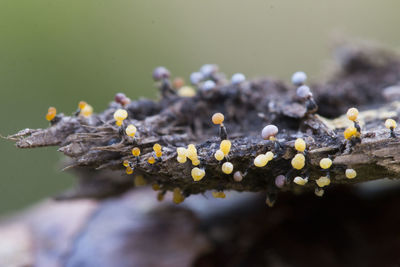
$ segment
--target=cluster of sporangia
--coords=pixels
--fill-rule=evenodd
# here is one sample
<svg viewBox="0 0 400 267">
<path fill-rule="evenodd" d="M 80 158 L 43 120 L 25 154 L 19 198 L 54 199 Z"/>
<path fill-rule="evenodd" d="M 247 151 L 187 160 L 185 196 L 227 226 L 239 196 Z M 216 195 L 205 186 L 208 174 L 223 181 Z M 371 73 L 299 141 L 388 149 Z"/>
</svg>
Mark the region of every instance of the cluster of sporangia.
<svg viewBox="0 0 400 267">
<path fill-rule="evenodd" d="M 216 112 L 212 117 L 212 122 L 220 127 L 219 132 L 220 142 L 219 149 L 214 152 L 215 160 L 222 163 L 221 170 L 225 175 L 232 175 L 234 182 L 240 182 L 245 178 L 247 171 L 235 170 L 234 166 L 228 159 L 228 155 L 231 149 L 231 141 L 227 139 L 227 131 L 224 125 L 224 115 Z M 223 74 L 219 73 L 217 65 L 207 64 L 201 68 L 199 72 L 195 72 L 190 75 L 190 82 L 200 90 L 216 90 L 219 83 L 226 82 Z M 193 97 L 198 92 L 192 87 L 186 86 L 182 78 L 174 78 L 171 88 L 169 81 L 170 73 L 165 67 L 157 67 L 152 74 L 155 81 L 162 82 L 161 90 L 167 90 L 176 89 L 174 93 L 181 97 Z M 177 155 L 176 160 L 183 165 L 189 159 L 192 165 L 191 175 L 194 182 L 202 180 L 206 175 L 205 169 L 200 167 L 200 161 L 195 144 L 190 144 L 186 147 L 180 147 L 176 148 Z M 296 138 L 294 145 L 297 154 L 290 160 L 294 171 L 301 174 L 307 163 L 307 144 L 303 138 Z M 353 144 L 361 141 L 361 128 L 357 120 L 359 111 L 355 108 L 350 108 L 347 112 L 347 118 L 355 124 L 344 130 L 344 138 Z M 297 86 L 296 95 L 307 103 L 313 103 L 312 94 L 310 88 L 304 84 L 307 78 L 305 72 L 295 72 L 292 77 L 292 83 Z M 332 165 L 332 158 L 322 158 L 318 164 L 325 175 L 316 180 L 315 194 L 321 197 L 324 193 L 324 188 L 331 183 L 329 171 Z M 128 118 L 128 112 L 124 109 L 117 109 L 114 114 L 115 123 L 125 135 L 135 139 L 137 128 L 132 124 L 124 126 L 123 122 Z M 276 150 L 281 146 L 276 138 L 279 130 L 276 125 L 266 125 L 261 132 L 261 138 L 274 142 Z M 262 168 L 277 157 L 272 150 L 255 157 L 253 163 L 255 167 Z M 156 142 L 153 147 L 153 153 L 147 160 L 148 164 L 155 164 L 162 160 L 162 146 Z M 90 117 L 93 112 L 93 108 L 85 102 L 81 101 L 76 112 L 76 116 Z M 289 174 L 285 175 L 278 175 L 275 179 L 275 187 L 282 188 L 290 183 Z M 184 201 L 185 197 L 180 188 L 174 188 L 173 193 L 173 201 L 178 204 Z M 393 119 L 387 119 L 384 126 L 389 129 L 391 138 L 396 138 L 394 130 L 398 126 Z M 58 121 L 56 108 L 50 107 L 45 118 L 53 124 Z M 303 186 L 309 182 L 307 171 L 302 176 L 296 176 L 292 181 L 299 186 Z M 123 107 L 131 102 L 123 93 L 118 93 L 115 97 L 115 101 Z M 246 81 L 245 76 L 240 73 L 232 75 L 231 84 L 240 84 Z M 134 164 L 126 159 L 123 163 L 127 175 L 134 174 Z M 349 168 L 345 170 L 345 175 L 349 180 L 354 178 L 358 175 L 354 169 Z M 135 186 L 145 185 L 146 181 L 142 175 L 136 175 L 134 180 Z M 134 147 L 131 152 L 137 160 L 141 153 L 140 147 Z M 216 191 L 211 194 L 216 198 L 226 198 L 224 191 Z M 159 200 L 163 199 L 165 191 L 161 191 L 158 195 Z M 153 184 L 153 190 L 161 190 L 158 184 Z M 267 197 L 267 205 L 273 205 L 273 201 Z"/>
</svg>

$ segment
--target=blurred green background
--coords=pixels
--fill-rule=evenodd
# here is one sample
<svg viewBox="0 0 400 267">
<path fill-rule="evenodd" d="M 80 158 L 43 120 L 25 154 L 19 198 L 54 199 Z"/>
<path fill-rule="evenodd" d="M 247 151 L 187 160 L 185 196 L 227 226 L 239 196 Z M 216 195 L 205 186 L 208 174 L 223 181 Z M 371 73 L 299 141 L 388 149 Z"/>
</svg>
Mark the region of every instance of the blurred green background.
<svg viewBox="0 0 400 267">
<path fill-rule="evenodd" d="M 24 128 L 38 128 L 47 126 L 44 116 L 49 105 L 54 105 L 60 112 L 71 113 L 76 109 L 78 101 L 86 100 L 98 111 L 105 108 L 116 92 L 123 91 L 133 99 L 142 96 L 154 98 L 158 94 L 151 79 L 151 70 L 158 65 L 167 66 L 174 75 L 182 75 L 186 77 L 205 63 L 217 63 L 229 75 L 240 71 L 251 77 L 268 75 L 288 79 L 295 70 L 304 70 L 315 80 L 329 58 L 329 46 L 333 32 L 339 32 L 347 36 L 375 40 L 395 48 L 399 47 L 400 1 L 344 0 L 305 0 L 301 1 L 285 0 L 220 1 L 210 0 L 195 1 L 173 0 L 164 1 L 146 0 L 102 0 L 71 1 L 49 0 L 0 0 L 0 134 L 7 135 Z M 22 208 L 43 198 L 54 195 L 74 184 L 74 176 L 60 172 L 59 161 L 62 155 L 53 148 L 30 150 L 17 150 L 11 142 L 0 140 L 0 165 L 1 169 L 0 186 L 0 214 Z"/>
</svg>

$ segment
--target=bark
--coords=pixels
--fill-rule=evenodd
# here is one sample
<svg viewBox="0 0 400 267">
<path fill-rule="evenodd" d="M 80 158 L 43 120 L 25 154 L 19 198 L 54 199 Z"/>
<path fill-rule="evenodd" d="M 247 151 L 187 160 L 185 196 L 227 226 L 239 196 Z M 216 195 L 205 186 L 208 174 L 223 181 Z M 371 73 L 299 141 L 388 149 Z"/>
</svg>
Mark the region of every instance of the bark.
<svg viewBox="0 0 400 267">
<path fill-rule="evenodd" d="M 170 202 L 156 202 L 154 193 L 150 189 L 134 190 L 125 195 L 100 202 L 83 200 L 60 202 L 46 202 L 5 223 L 0 224 L 0 265 L 5 267 L 28 266 L 106 267 L 113 266 L 127 267 L 136 266 L 178 267 L 191 266 L 205 267 L 220 266 L 272 266 L 276 267 L 295 266 L 396 266 L 400 260 L 399 254 L 400 214 L 397 209 L 400 204 L 399 186 L 375 194 L 363 194 L 348 187 L 339 186 L 330 190 L 327 197 L 319 199 L 311 193 L 297 195 L 285 193 L 280 196 L 280 200 L 273 209 L 266 209 L 262 195 L 232 194 L 225 200 L 192 196 L 183 205 L 175 206 Z"/>
<path fill-rule="evenodd" d="M 75 171 L 80 177 L 80 183 L 77 189 L 59 196 L 60 199 L 86 197 L 100 198 L 120 194 L 132 188 L 132 177 L 124 174 L 123 160 L 130 160 L 134 167 L 134 175 L 142 175 L 150 183 L 158 183 L 163 191 L 170 191 L 179 186 L 186 196 L 211 190 L 264 191 L 271 193 L 278 191 L 273 180 L 279 174 L 287 175 L 288 182 L 282 190 L 291 190 L 295 187 L 291 181 L 297 175 L 310 175 L 310 181 L 305 187 L 315 187 L 314 181 L 326 173 L 319 168 L 319 159 L 329 156 L 333 161 L 333 166 L 330 170 L 331 184 L 354 183 L 385 178 L 398 178 L 400 170 L 399 164 L 400 138 L 390 138 L 389 131 L 384 128 L 384 119 L 390 117 L 398 120 L 399 102 L 393 101 L 400 96 L 400 87 L 385 88 L 400 82 L 400 59 L 396 54 L 380 48 L 363 45 L 341 45 L 337 50 L 339 66 L 328 81 L 314 85 L 314 98 L 319 106 L 319 113 L 308 112 L 306 104 L 295 97 L 295 88 L 281 81 L 269 79 L 262 79 L 235 85 L 221 81 L 216 90 L 199 91 L 195 97 L 185 98 L 170 94 L 157 101 L 142 99 L 132 102 L 124 108 L 130 113 L 123 125 L 134 124 L 138 130 L 135 139 L 123 135 L 120 128 L 114 125 L 113 114 L 121 105 L 114 102 L 103 112 L 89 117 L 58 115 L 56 122 L 46 129 L 26 129 L 7 138 L 16 141 L 17 148 L 32 148 L 44 146 L 55 146 L 69 158 L 66 169 Z M 225 116 L 225 125 L 233 147 L 227 159 L 233 163 L 235 171 L 239 170 L 247 175 L 242 182 L 235 182 L 230 175 L 222 174 L 221 164 L 212 157 L 219 145 L 218 127 L 211 123 L 211 115 L 216 112 L 222 112 Z M 199 167 L 206 170 L 206 178 L 194 183 L 191 175 L 192 163 L 179 164 L 176 159 L 176 147 L 196 144 L 201 163 Z M 362 112 L 359 117 L 362 128 L 361 143 L 351 145 L 342 137 L 347 121 L 343 114 L 351 106 L 357 106 Z M 293 171 L 290 162 L 295 153 L 293 146 L 296 137 L 303 137 L 307 143 L 307 164 L 303 171 Z M 271 123 L 277 125 L 280 131 L 277 137 L 281 148 L 277 147 L 274 142 L 261 140 L 260 131 L 265 125 Z M 275 152 L 276 156 L 265 168 L 256 168 L 253 163 L 255 156 L 271 150 Z M 159 142 L 163 147 L 163 156 L 153 166 L 146 161 L 153 154 L 152 145 Z M 356 169 L 358 176 L 353 180 L 344 179 L 344 170 L 348 167 Z M 143 151 L 138 159 L 132 157 L 131 150 L 135 145 Z M 336 119 L 329 120 L 317 114 L 322 114 Z"/>
<path fill-rule="evenodd" d="M 139 129 L 135 141 L 121 134 L 112 119 L 113 113 L 120 105 L 112 102 L 106 110 L 89 118 L 59 115 L 58 121 L 46 129 L 27 129 L 8 137 L 21 148 L 56 146 L 68 157 L 66 169 L 73 171 L 79 176 L 79 187 L 62 195 L 59 199 L 88 198 L 93 199 L 62 202 L 48 202 L 0 223 L 0 266 L 7 266 L 278 266 L 391 266 L 399 263 L 399 189 L 391 184 L 390 189 L 375 195 L 344 184 L 399 177 L 399 138 L 392 138 L 382 122 L 389 117 L 398 120 L 400 103 L 400 57 L 396 54 L 374 46 L 346 44 L 336 50 L 337 68 L 327 80 L 312 85 L 315 100 L 319 107 L 318 113 L 307 112 L 305 104 L 294 96 L 295 88 L 283 82 L 270 79 L 255 80 L 238 86 L 221 83 L 218 90 L 200 93 L 193 98 L 182 98 L 172 95 L 165 96 L 160 101 L 140 100 L 131 102 L 126 108 L 130 114 L 125 124 L 132 123 Z M 226 200 L 207 199 L 200 195 L 190 197 L 180 206 L 174 206 L 169 202 L 156 202 L 156 193 L 147 188 L 125 192 L 133 188 L 133 176 L 125 175 L 122 163 L 127 158 L 135 165 L 134 175 L 143 175 L 149 183 L 159 183 L 162 191 L 169 191 L 179 186 L 186 195 L 202 193 L 208 190 L 225 190 L 276 193 L 284 190 L 275 209 L 264 210 L 264 197 L 260 194 L 229 192 Z M 231 175 L 225 175 L 213 155 L 219 144 L 218 127 L 211 124 L 210 117 L 215 111 L 224 113 L 229 138 L 233 143 L 229 158 L 236 170 L 248 173 L 242 182 L 234 182 Z M 191 164 L 178 164 L 176 160 L 176 146 L 186 146 L 190 143 L 195 143 L 207 175 L 198 183 L 190 177 Z M 315 179 L 326 174 L 317 166 L 321 157 L 331 157 L 334 163 L 329 172 L 334 186 L 320 202 L 306 189 L 315 188 Z M 342 132 L 349 122 L 343 115 L 350 106 L 356 106 L 361 112 L 359 117 L 362 130 L 361 142 L 352 144 L 344 140 Z M 293 172 L 290 162 L 294 154 L 293 143 L 297 137 L 303 137 L 308 144 L 306 169 L 301 172 Z M 281 148 L 269 141 L 261 140 L 260 130 L 268 123 L 274 123 L 280 130 L 278 137 Z M 252 163 L 255 156 L 272 149 L 278 157 L 262 168 L 255 168 Z M 152 155 L 152 145 L 157 142 L 163 146 L 163 158 L 154 165 L 147 164 L 147 158 Z M 310 174 L 310 181 L 304 188 L 292 183 L 293 176 Z M 274 178 L 281 174 L 288 176 L 288 182 L 282 190 L 275 187 Z M 359 175 L 351 180 L 344 178 L 344 170 L 349 167 L 354 168 Z M 138 162 L 132 157 L 130 151 L 136 145 L 143 150 Z M 94 199 L 115 196 L 103 201 Z M 305 189 L 303 194 L 297 194 L 299 189 Z"/>
</svg>

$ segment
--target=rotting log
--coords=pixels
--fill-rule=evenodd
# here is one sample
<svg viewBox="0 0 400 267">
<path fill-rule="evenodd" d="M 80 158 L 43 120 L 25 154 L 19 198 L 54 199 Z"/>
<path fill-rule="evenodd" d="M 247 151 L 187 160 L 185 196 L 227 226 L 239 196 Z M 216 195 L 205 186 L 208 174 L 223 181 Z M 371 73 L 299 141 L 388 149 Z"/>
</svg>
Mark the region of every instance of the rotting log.
<svg viewBox="0 0 400 267">
<path fill-rule="evenodd" d="M 400 171 L 400 138 L 392 138 L 384 125 L 385 118 L 398 119 L 400 87 L 394 86 L 400 82 L 400 57 L 396 54 L 374 46 L 347 44 L 337 48 L 337 69 L 326 81 L 310 86 L 319 109 L 317 113 L 309 113 L 305 104 L 295 96 L 295 87 L 274 79 L 261 79 L 238 84 L 220 82 L 215 90 L 200 91 L 193 97 L 180 97 L 174 94 L 166 94 L 158 101 L 143 99 L 131 102 L 124 107 L 112 101 L 107 109 L 90 117 L 57 115 L 57 120 L 47 129 L 26 129 L 6 138 L 16 141 L 17 148 L 32 148 L 46 146 L 55 146 L 68 157 L 65 169 L 74 171 L 80 178 L 79 187 L 57 197 L 61 199 L 80 198 L 102 198 L 120 194 L 134 187 L 132 175 L 126 175 L 122 162 L 128 160 L 133 163 L 134 175 L 142 175 L 148 183 L 157 183 L 163 193 L 179 187 L 185 196 L 202 193 L 208 190 L 228 190 L 275 193 L 280 190 L 292 190 L 299 187 L 291 182 L 295 176 L 309 176 L 309 181 L 304 188 L 316 188 L 315 180 L 326 174 L 319 166 L 319 159 L 329 156 L 334 162 L 329 171 L 332 184 L 354 183 L 385 178 L 398 178 Z M 216 111 L 224 114 L 228 137 L 232 142 L 232 148 L 227 159 L 234 164 L 234 171 L 239 170 L 246 174 L 242 182 L 235 182 L 231 176 L 221 172 L 221 164 L 213 156 L 219 145 L 218 127 L 211 123 L 211 117 Z M 189 161 L 184 164 L 177 163 L 176 148 L 192 143 L 196 145 L 200 161 L 200 167 L 205 169 L 206 175 L 200 182 L 194 182 L 191 176 L 192 165 Z M 355 105 L 361 112 L 359 118 L 362 129 L 361 143 L 351 144 L 343 138 L 343 131 L 348 123 L 343 115 L 347 109 Z M 307 164 L 303 171 L 294 171 L 290 163 L 295 153 L 294 140 L 299 137 L 305 138 L 307 145 Z M 129 115 L 123 125 L 134 124 L 138 130 L 134 139 L 124 135 L 113 119 L 114 112 L 120 108 L 126 109 Z M 280 145 L 279 150 L 273 141 L 264 141 L 260 135 L 261 129 L 268 124 L 274 124 L 279 127 L 278 141 Z M 254 166 L 253 161 L 257 155 L 272 150 L 278 156 L 261 169 Z M 146 162 L 153 154 L 152 147 L 156 142 L 163 146 L 163 155 L 154 165 Z M 289 182 L 281 189 L 275 186 L 275 177 L 281 174 L 286 175 Z M 345 178 L 344 172 L 349 166 L 358 172 L 357 178 L 350 180 Z M 131 153 L 133 147 L 141 148 L 141 155 L 136 159 Z"/>
</svg>

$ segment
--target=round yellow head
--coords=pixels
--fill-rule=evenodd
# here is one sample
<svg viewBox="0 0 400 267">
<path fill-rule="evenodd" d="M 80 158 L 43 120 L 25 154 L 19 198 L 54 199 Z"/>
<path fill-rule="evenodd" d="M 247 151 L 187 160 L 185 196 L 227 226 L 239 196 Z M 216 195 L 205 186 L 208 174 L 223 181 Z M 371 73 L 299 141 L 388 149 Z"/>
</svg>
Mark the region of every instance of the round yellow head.
<svg viewBox="0 0 400 267">
<path fill-rule="evenodd" d="M 191 174 L 194 181 L 199 181 L 204 178 L 205 174 L 205 173 L 204 169 L 201 169 L 197 167 L 196 167 L 192 169 Z"/>
<path fill-rule="evenodd" d="M 322 169 L 326 169 L 330 168 L 332 164 L 332 160 L 328 158 L 324 158 L 320 160 L 320 166 Z"/>
<path fill-rule="evenodd" d="M 348 108 L 347 115 L 346 113 L 348 119 L 352 121 L 356 121 L 359 113 L 358 109 L 354 108 L 350 108 L 349 110 Z"/>
<path fill-rule="evenodd" d="M 385 127 L 389 129 L 395 129 L 397 126 L 397 124 L 395 120 L 391 119 L 387 119 L 385 122 Z"/>
<path fill-rule="evenodd" d="M 141 152 L 139 148 L 138 147 L 134 147 L 132 150 L 132 155 L 136 157 L 138 157 L 139 156 Z"/>
<path fill-rule="evenodd" d="M 355 178 L 357 175 L 356 171 L 353 169 L 346 169 L 345 174 L 346 178 L 351 179 Z"/>
<path fill-rule="evenodd" d="M 221 113 L 215 113 L 212 117 L 212 122 L 215 124 L 219 124 L 219 125 L 223 123 L 224 119 L 224 115 Z"/>
<path fill-rule="evenodd" d="M 134 137 L 137 131 L 137 128 L 133 125 L 131 124 L 127 126 L 125 130 L 126 134 L 131 137 Z"/>
<path fill-rule="evenodd" d="M 47 121 L 51 121 L 55 118 L 56 114 L 57 113 L 56 108 L 52 107 L 49 107 L 48 112 L 46 115 L 46 119 Z"/>
<path fill-rule="evenodd" d="M 267 165 L 268 161 L 268 157 L 265 154 L 261 154 L 257 156 L 254 160 L 254 165 L 257 167 L 265 167 L 263 166 Z"/>
<path fill-rule="evenodd" d="M 349 126 L 351 127 L 346 128 L 344 132 L 343 133 L 345 139 L 350 140 L 352 137 L 357 135 L 357 129 L 353 126 Z"/>
<path fill-rule="evenodd" d="M 223 159 L 225 156 L 223 152 L 221 151 L 223 150 L 217 150 L 214 155 L 215 159 L 219 161 L 223 160 Z"/>
<path fill-rule="evenodd" d="M 233 170 L 233 164 L 229 162 L 225 162 L 222 166 L 222 169 L 223 173 L 227 174 L 231 174 Z"/>
<path fill-rule="evenodd" d="M 231 147 L 231 142 L 228 140 L 223 140 L 222 142 L 221 140 L 220 149 L 224 154 L 225 156 L 229 154 Z"/>
<path fill-rule="evenodd" d="M 295 142 L 295 149 L 299 152 L 304 152 L 305 148 L 306 150 L 306 145 L 305 141 L 301 138 L 297 138 Z"/>
<path fill-rule="evenodd" d="M 305 158 L 303 154 L 296 154 L 294 158 L 292 159 L 291 164 L 294 169 L 301 170 L 305 165 Z"/>
</svg>

